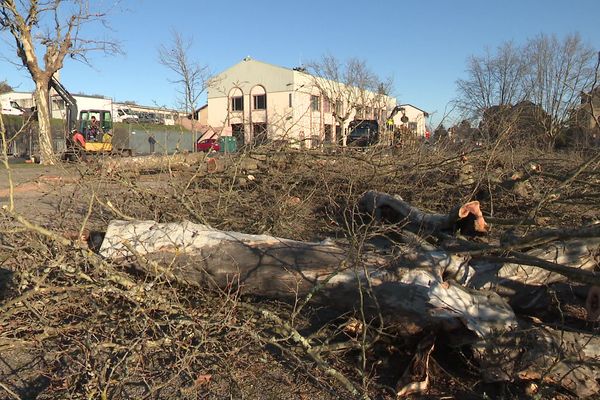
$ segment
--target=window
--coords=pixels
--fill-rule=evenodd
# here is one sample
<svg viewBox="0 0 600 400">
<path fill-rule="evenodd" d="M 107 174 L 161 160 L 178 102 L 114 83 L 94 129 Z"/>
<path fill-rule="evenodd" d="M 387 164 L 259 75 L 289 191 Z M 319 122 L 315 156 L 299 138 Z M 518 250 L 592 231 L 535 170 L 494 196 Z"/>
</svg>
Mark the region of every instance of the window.
<svg viewBox="0 0 600 400">
<path fill-rule="evenodd" d="M 370 107 L 366 107 L 365 110 L 365 118 L 368 118 L 372 116 L 372 108 Z"/>
<path fill-rule="evenodd" d="M 263 94 L 259 95 L 254 95 L 253 98 L 253 108 L 256 110 L 265 110 L 266 108 L 266 94 Z"/>
<path fill-rule="evenodd" d="M 52 99 L 53 107 L 54 110 L 64 110 L 65 108 L 65 104 L 64 100 L 60 99 Z"/>
<path fill-rule="evenodd" d="M 234 111 L 243 111 L 244 107 L 243 96 L 237 96 L 231 98 L 231 110 Z"/>
<path fill-rule="evenodd" d="M 324 98 L 323 101 L 323 110 L 326 114 L 327 113 L 331 112 L 331 108 L 330 101 L 326 98 Z"/>
<path fill-rule="evenodd" d="M 319 111 L 320 109 L 320 97 L 315 95 L 311 95 L 311 110 L 314 111 Z"/>
<path fill-rule="evenodd" d="M 289 93 L 289 99 L 288 106 L 291 107 L 292 107 L 292 93 Z"/>
<path fill-rule="evenodd" d="M 408 125 L 409 130 L 414 133 L 416 132 L 417 128 L 417 123 L 415 122 L 409 122 Z"/>
<path fill-rule="evenodd" d="M 357 106 L 356 109 L 356 118 L 364 118 L 364 110 L 362 106 Z"/>
<path fill-rule="evenodd" d="M 337 115 L 341 115 L 343 114 L 343 110 L 342 103 L 341 101 L 337 101 L 335 104 L 335 112 Z"/>
</svg>

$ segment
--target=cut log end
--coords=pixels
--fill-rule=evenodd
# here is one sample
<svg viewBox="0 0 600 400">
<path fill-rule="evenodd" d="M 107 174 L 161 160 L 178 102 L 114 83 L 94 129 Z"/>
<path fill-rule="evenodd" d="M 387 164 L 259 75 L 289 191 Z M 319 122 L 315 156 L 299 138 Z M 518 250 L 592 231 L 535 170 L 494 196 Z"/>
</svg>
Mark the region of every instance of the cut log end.
<svg viewBox="0 0 600 400">
<path fill-rule="evenodd" d="M 461 219 L 463 219 L 472 214 L 474 218 L 474 225 L 473 227 L 476 232 L 485 233 L 488 231 L 488 226 L 485 220 L 481 211 L 479 201 L 473 201 L 467 203 L 460 207 L 458 215 Z"/>
<path fill-rule="evenodd" d="M 589 291 L 586 301 L 586 306 L 587 316 L 588 320 L 593 321 L 597 321 L 600 317 L 600 286 L 592 286 Z"/>
</svg>

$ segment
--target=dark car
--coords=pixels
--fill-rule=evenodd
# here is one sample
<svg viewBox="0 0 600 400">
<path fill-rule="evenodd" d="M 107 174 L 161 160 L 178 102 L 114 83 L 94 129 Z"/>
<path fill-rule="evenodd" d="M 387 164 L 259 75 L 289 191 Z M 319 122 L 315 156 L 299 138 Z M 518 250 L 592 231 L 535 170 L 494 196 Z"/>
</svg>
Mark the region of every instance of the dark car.
<svg viewBox="0 0 600 400">
<path fill-rule="evenodd" d="M 220 151 L 220 146 L 218 142 L 218 140 L 213 138 L 214 139 L 206 139 L 197 141 L 196 147 L 198 152 Z"/>
<path fill-rule="evenodd" d="M 347 139 L 347 143 L 349 146 L 364 147 L 377 143 L 379 139 L 379 127 L 377 122 L 373 120 L 356 120 L 350 122 L 349 127 L 350 132 Z"/>
</svg>

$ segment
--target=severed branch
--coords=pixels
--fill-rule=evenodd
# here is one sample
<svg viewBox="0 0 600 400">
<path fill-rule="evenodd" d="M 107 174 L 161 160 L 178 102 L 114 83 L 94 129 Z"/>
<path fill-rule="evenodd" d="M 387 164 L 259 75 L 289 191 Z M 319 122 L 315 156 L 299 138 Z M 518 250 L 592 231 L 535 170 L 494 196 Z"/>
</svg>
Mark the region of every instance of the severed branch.
<svg viewBox="0 0 600 400">
<path fill-rule="evenodd" d="M 447 214 L 430 214 L 422 211 L 406 202 L 399 196 L 373 191 L 365 192 L 359 201 L 362 210 L 372 215 L 378 220 L 386 220 L 390 222 L 407 222 L 415 231 L 436 234 L 443 232 L 448 232 L 453 233 L 459 230 L 465 234 L 470 234 L 483 233 L 487 232 L 487 225 L 480 210 L 478 201 L 469 202 L 461 206 L 455 207 Z"/>
</svg>

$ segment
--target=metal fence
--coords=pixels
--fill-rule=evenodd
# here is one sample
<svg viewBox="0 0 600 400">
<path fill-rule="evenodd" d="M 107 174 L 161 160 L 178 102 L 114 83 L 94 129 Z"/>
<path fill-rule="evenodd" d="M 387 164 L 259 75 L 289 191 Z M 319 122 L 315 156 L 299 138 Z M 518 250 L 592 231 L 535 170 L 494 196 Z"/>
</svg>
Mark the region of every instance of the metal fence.
<svg viewBox="0 0 600 400">
<path fill-rule="evenodd" d="M 115 146 L 130 148 L 134 154 L 148 154 L 152 153 L 163 154 L 172 154 L 177 152 L 194 151 L 196 138 L 194 133 L 182 130 L 175 126 L 173 130 L 165 129 L 141 130 L 131 128 L 124 134 L 115 134 L 116 139 L 113 139 Z M 128 146 L 120 146 L 119 139 L 126 135 Z"/>
</svg>

